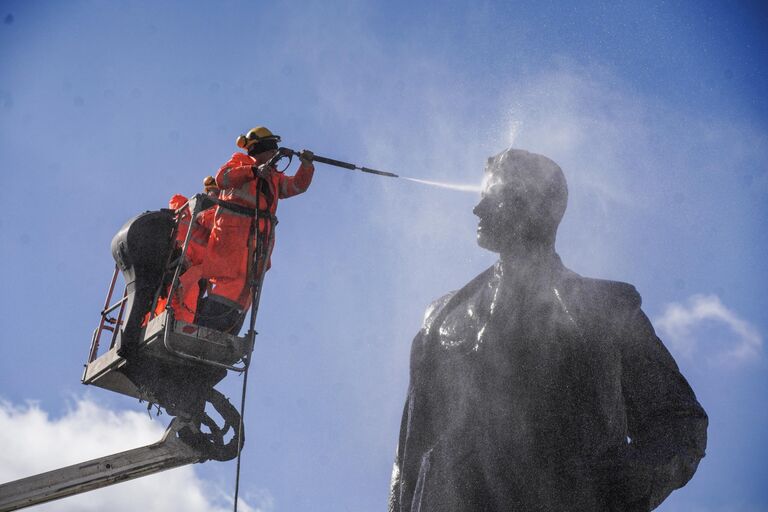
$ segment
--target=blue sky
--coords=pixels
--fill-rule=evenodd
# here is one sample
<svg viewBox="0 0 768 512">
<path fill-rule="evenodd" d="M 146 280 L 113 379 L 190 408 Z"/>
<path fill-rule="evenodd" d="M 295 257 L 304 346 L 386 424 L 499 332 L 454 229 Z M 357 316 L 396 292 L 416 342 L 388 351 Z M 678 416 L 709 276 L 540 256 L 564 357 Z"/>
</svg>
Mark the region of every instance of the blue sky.
<svg viewBox="0 0 768 512">
<path fill-rule="evenodd" d="M 173 193 L 192 194 L 235 150 L 234 137 L 255 125 L 268 125 L 291 147 L 424 179 L 479 184 L 485 159 L 511 145 L 548 155 L 562 166 L 570 186 L 570 202 L 556 245 L 566 265 L 583 275 L 632 282 L 643 296 L 645 309 L 710 415 L 709 451 L 693 481 L 658 508 L 664 511 L 768 511 L 767 473 L 766 272 L 768 183 L 767 10 L 757 2 L 586 2 L 576 7 L 571 2 L 162 2 L 4 2 L 0 6 L 0 171 L 3 176 L 0 263 L 5 292 L 0 299 L 0 420 L 7 445 L 0 481 L 94 456 L 94 447 L 117 448 L 102 432 L 140 444 L 159 437 L 165 417 L 150 422 L 135 401 L 83 386 L 78 381 L 112 268 L 109 241 L 124 221 L 139 212 L 164 206 Z M 410 342 L 430 301 L 466 282 L 495 259 L 474 244 L 474 195 L 319 166 L 309 192 L 280 203 L 278 240 L 262 303 L 246 418 L 249 437 L 244 454 L 243 486 L 246 503 L 255 511 L 383 509 L 407 379 Z M 190 488 L 179 477 L 161 476 L 50 505 L 40 510 L 84 510 L 106 500 L 148 496 L 147 509 Z M 187 472 L 200 496 L 187 510 L 227 509 L 235 464 L 206 463 Z M 234 376 L 221 386 L 230 397 L 239 397 L 240 380 Z M 55 447 L 47 457 L 29 443 Z"/>
</svg>

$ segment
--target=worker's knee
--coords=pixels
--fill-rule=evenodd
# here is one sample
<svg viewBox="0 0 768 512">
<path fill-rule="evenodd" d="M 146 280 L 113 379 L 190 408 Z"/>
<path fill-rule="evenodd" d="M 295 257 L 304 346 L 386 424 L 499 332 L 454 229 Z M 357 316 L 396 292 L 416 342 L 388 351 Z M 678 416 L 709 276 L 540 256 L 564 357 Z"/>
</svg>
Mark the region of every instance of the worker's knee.
<svg viewBox="0 0 768 512">
<path fill-rule="evenodd" d="M 237 333 L 242 325 L 244 314 L 239 305 L 235 302 L 215 296 L 210 296 L 205 298 L 201 301 L 201 305 L 197 313 L 197 318 L 196 322 L 198 325 L 223 332 Z"/>
</svg>

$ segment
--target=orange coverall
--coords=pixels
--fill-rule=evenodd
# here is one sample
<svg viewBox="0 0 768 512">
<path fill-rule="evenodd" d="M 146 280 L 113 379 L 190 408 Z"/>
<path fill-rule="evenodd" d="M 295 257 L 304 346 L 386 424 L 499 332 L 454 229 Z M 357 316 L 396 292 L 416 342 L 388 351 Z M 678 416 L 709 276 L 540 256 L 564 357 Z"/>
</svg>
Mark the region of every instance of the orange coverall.
<svg viewBox="0 0 768 512">
<path fill-rule="evenodd" d="M 208 244 L 208 250 L 203 266 L 203 274 L 209 278 L 213 286 L 208 299 L 222 303 L 234 309 L 244 310 L 250 305 L 252 272 L 248 259 L 255 247 L 253 236 L 253 217 L 244 213 L 239 213 L 220 205 L 215 208 L 214 220 Z M 274 216 L 277 208 L 278 200 L 303 193 L 310 185 L 315 170 L 312 164 L 302 164 L 294 176 L 287 176 L 272 168 L 268 179 L 254 178 L 253 166 L 263 163 L 250 156 L 242 153 L 236 153 L 221 167 L 216 176 L 216 182 L 220 189 L 220 200 L 251 208 L 256 208 L 257 187 L 260 187 L 258 210 Z M 260 217 L 258 221 L 259 232 L 269 239 L 274 228 L 272 219 Z M 267 270 L 270 266 L 271 245 L 266 252 Z"/>
<path fill-rule="evenodd" d="M 213 221 L 214 209 L 210 208 L 199 213 L 192 224 L 192 232 L 185 256 L 186 270 L 180 275 L 176 293 L 172 299 L 175 319 L 189 323 L 193 323 L 196 312 L 199 293 L 199 287 L 198 283 L 203 277 L 203 264 L 207 250 L 208 241 Z M 190 227 L 191 210 L 187 207 L 179 213 L 177 218 L 178 226 L 176 238 L 176 247 L 182 247 Z M 187 198 L 179 194 L 175 194 L 169 202 L 169 208 L 177 210 L 187 202 Z M 158 307 L 155 311 L 161 311 L 166 307 L 158 301 Z"/>
</svg>

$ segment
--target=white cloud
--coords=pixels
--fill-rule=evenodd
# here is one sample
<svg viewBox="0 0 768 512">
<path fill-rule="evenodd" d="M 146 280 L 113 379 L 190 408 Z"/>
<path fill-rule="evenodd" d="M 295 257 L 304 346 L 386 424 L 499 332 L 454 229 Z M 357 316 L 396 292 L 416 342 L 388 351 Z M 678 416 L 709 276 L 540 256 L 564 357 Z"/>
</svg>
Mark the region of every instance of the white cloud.
<svg viewBox="0 0 768 512">
<path fill-rule="evenodd" d="M 710 358 L 712 362 L 729 363 L 743 363 L 753 360 L 759 356 L 762 346 L 762 337 L 756 328 L 726 307 L 716 295 L 694 295 L 689 298 L 686 304 L 672 303 L 667 305 L 662 315 L 655 322 L 665 340 L 679 353 L 688 357 L 693 357 L 702 351 L 701 344 L 707 337 L 703 328 L 708 324 L 714 323 L 726 327 L 733 336 L 728 341 L 727 345 L 714 348 Z"/>
<path fill-rule="evenodd" d="M 155 442 L 160 439 L 165 427 L 157 421 L 151 421 L 146 414 L 132 411 L 113 411 L 99 405 L 88 399 L 78 399 L 63 416 L 54 419 L 36 403 L 17 405 L 0 400 L 0 430 L 6 440 L 0 453 L 0 482 L 6 482 Z M 220 512 L 231 510 L 232 504 L 231 490 L 218 487 L 202 480 L 192 466 L 187 466 L 34 507 L 28 510 L 67 512 L 108 510 L 115 512 L 142 510 L 148 512 L 174 510 Z M 248 496 L 256 506 L 239 499 L 239 510 L 246 512 L 267 512 L 273 509 L 272 497 L 264 491 L 261 495 Z"/>
</svg>

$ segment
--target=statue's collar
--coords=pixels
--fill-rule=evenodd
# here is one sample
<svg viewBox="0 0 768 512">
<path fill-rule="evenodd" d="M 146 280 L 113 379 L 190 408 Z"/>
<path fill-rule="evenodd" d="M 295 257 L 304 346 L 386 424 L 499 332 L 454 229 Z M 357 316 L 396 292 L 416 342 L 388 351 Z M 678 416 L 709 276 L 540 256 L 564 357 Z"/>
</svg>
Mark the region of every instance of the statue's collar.
<svg viewBox="0 0 768 512">
<path fill-rule="evenodd" d="M 525 260 L 500 258 L 493 266 L 493 281 L 498 284 L 504 286 L 508 285 L 517 288 L 521 287 L 526 288 L 554 285 L 565 269 L 559 256 L 554 251 Z"/>
</svg>

